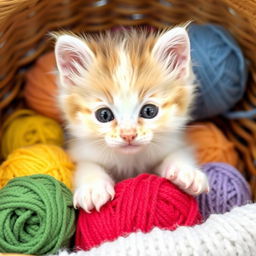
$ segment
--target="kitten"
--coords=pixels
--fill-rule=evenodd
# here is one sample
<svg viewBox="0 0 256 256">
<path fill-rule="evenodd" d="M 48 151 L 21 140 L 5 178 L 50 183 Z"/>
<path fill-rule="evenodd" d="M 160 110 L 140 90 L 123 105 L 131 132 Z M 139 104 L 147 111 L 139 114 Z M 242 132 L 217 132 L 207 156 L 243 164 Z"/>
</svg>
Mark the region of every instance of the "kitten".
<svg viewBox="0 0 256 256">
<path fill-rule="evenodd" d="M 134 30 L 130 30 L 113 33 L 107 32 L 96 37 L 79 37 L 69 33 L 56 35 L 55 53 L 59 75 L 59 91 L 58 95 L 59 105 L 65 117 L 68 130 L 72 138 L 69 145 L 69 151 L 77 165 L 74 181 L 75 188 L 73 201 L 75 207 L 81 207 L 88 212 L 94 208 L 98 209 L 114 196 L 114 185 L 116 181 L 131 177 L 143 172 L 151 172 L 166 178 L 190 194 L 195 195 L 209 190 L 207 178 L 197 165 L 195 161 L 192 149 L 187 145 L 183 135 L 184 126 L 189 119 L 189 110 L 192 103 L 195 88 L 194 79 L 191 67 L 189 38 L 185 28 L 181 27 L 175 27 L 168 31 L 160 32 L 150 32 Z"/>
</svg>

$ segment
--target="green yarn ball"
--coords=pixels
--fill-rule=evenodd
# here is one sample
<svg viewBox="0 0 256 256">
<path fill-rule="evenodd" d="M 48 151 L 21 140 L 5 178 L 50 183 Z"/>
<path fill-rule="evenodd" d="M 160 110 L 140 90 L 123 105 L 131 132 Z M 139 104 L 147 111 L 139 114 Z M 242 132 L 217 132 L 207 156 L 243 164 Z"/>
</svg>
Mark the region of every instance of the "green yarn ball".
<svg viewBox="0 0 256 256">
<path fill-rule="evenodd" d="M 0 190 L 0 252 L 11 253 L 17 253 L 43 255 L 43 254 L 56 253 L 60 248 L 69 246 L 70 240 L 75 231 L 75 211 L 72 202 L 72 193 L 65 185 L 49 175 L 40 175 L 35 175 L 15 178 L 9 181 L 7 185 Z"/>
</svg>

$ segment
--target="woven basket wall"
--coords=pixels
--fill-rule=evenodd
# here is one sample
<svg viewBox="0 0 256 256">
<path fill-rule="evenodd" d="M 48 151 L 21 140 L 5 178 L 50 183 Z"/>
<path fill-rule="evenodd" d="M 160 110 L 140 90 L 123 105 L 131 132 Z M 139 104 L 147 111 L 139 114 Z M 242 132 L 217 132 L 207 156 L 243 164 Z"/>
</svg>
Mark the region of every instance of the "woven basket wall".
<svg viewBox="0 0 256 256">
<path fill-rule="evenodd" d="M 256 46 L 255 42 L 256 34 L 256 0 L 118 0 L 102 0 L 98 1 L 86 0 L 0 0 L 0 127 L 6 114 L 22 105 L 24 78 L 24 71 L 31 66 L 38 57 L 48 50 L 52 48 L 53 44 L 47 37 L 47 32 L 64 28 L 70 29 L 76 32 L 84 31 L 91 32 L 99 31 L 120 25 L 135 25 L 148 24 L 160 28 L 182 23 L 188 20 L 193 20 L 198 23 L 205 23 L 209 22 L 223 25 L 235 36 L 243 50 L 245 55 L 250 62 L 250 77 L 245 96 L 235 109 L 244 110 L 255 108 L 256 102 Z M 231 121 L 222 119 L 217 122 L 235 143 L 244 163 L 242 170 L 253 188 L 254 196 L 256 195 L 256 170 L 255 166 L 256 156 L 256 124 L 254 120 L 242 119 Z"/>
</svg>

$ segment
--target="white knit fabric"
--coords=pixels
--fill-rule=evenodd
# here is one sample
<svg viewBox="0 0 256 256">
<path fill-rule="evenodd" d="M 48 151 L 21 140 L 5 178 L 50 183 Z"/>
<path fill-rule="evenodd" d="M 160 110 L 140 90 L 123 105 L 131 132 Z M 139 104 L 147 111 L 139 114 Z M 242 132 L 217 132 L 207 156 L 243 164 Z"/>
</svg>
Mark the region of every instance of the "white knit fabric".
<svg viewBox="0 0 256 256">
<path fill-rule="evenodd" d="M 60 256 L 141 256 L 226 256 L 256 256 L 256 204 L 249 204 L 244 206 L 235 208 L 230 213 L 211 215 L 203 224 L 192 227 L 180 227 L 173 231 L 161 230 L 155 227 L 151 232 L 146 234 L 139 232 L 130 234 L 127 238 L 120 237 L 116 241 L 103 243 L 100 247 L 91 249 L 90 251 L 80 251 L 76 253 L 70 253 L 63 251 L 58 254 Z"/>
</svg>

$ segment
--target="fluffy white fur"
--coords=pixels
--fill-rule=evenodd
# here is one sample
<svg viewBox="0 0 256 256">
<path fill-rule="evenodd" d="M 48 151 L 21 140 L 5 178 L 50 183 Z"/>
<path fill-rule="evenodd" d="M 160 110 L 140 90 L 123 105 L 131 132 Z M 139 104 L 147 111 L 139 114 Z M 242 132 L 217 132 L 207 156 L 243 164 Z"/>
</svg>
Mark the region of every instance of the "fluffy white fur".
<svg viewBox="0 0 256 256">
<path fill-rule="evenodd" d="M 185 143 L 182 130 L 189 118 L 187 114 L 178 115 L 178 108 L 175 104 L 170 107 L 168 117 L 164 126 L 156 127 L 157 120 L 161 119 L 162 111 L 160 107 L 156 118 L 144 120 L 146 127 L 145 135 L 138 136 L 133 140 L 131 145 L 120 136 L 114 137 L 107 132 L 111 129 L 111 123 L 100 123 L 93 113 L 89 118 L 100 132 L 104 136 L 96 138 L 86 124 L 85 115 L 78 111 L 75 117 L 75 122 L 67 122 L 68 129 L 73 138 L 69 148 L 70 153 L 77 165 L 74 181 L 75 185 L 74 198 L 74 207 L 81 207 L 88 212 L 95 207 L 98 211 L 101 206 L 114 197 L 114 185 L 116 181 L 133 176 L 142 172 L 153 172 L 165 177 L 190 194 L 198 194 L 209 190 L 206 177 L 200 170 L 195 162 L 192 149 Z M 143 101 L 138 101 L 138 95 L 129 87 L 133 83 L 132 64 L 124 47 L 120 44 L 118 52 L 119 64 L 113 72 L 113 80 L 122 87 L 114 96 L 114 102 L 110 103 L 101 95 L 97 95 L 101 102 L 85 102 L 94 112 L 101 107 L 109 107 L 114 114 L 120 133 L 130 133 L 136 129 L 140 110 L 143 105 L 150 103 L 160 106 L 163 98 L 152 96 L 157 89 L 153 89 L 144 97 Z M 64 103 L 70 93 L 69 87 L 81 82 L 86 86 L 89 69 L 88 62 L 93 63 L 94 54 L 86 42 L 76 37 L 68 35 L 60 35 L 57 40 L 55 51 L 59 74 L 60 86 L 59 99 L 60 105 L 63 109 Z M 153 57 L 161 64 L 168 79 L 181 78 L 186 81 L 188 91 L 194 89 L 191 67 L 188 36 L 185 28 L 175 28 L 159 36 L 152 51 Z M 94 93 L 93 88 L 87 93 Z"/>
</svg>

